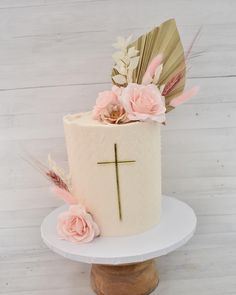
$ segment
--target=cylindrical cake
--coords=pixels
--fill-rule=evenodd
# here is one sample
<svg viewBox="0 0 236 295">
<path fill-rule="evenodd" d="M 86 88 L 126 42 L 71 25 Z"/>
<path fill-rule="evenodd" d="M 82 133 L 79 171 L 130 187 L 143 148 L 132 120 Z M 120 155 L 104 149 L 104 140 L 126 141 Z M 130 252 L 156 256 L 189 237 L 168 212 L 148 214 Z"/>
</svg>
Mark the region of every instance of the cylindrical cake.
<svg viewBox="0 0 236 295">
<path fill-rule="evenodd" d="M 102 236 L 122 236 L 142 233 L 159 223 L 161 207 L 161 157 L 160 124 L 153 122 L 134 122 L 126 124 L 106 124 L 92 119 L 92 114 L 90 112 L 72 115 L 68 115 L 64 117 L 64 125 L 70 172 L 72 179 L 72 192 L 93 216 L 100 229 Z"/>
</svg>

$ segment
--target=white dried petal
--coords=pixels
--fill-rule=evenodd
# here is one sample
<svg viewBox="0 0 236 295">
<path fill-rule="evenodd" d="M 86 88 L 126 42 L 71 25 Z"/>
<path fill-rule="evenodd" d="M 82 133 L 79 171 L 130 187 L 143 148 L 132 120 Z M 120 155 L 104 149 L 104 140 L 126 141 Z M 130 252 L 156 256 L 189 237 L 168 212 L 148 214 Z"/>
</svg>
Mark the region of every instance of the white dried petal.
<svg viewBox="0 0 236 295">
<path fill-rule="evenodd" d="M 140 52 L 134 48 L 136 47 L 132 47 L 128 49 L 128 56 L 131 57 L 138 56 L 136 55 Z"/>
<path fill-rule="evenodd" d="M 112 44 L 113 47 L 117 49 L 122 49 L 124 47 L 125 39 L 122 37 L 118 36 L 117 39 L 116 43 Z"/>
<path fill-rule="evenodd" d="M 127 67 L 123 66 L 125 65 L 119 66 L 116 65 L 115 67 L 120 74 L 124 76 L 127 76 L 127 71 L 128 71 Z"/>
<path fill-rule="evenodd" d="M 127 47 L 129 44 L 131 40 L 131 36 L 130 36 L 126 39 L 123 37 L 119 37 L 121 36 L 117 37 L 117 42 L 113 44 L 113 47 L 118 49 L 125 50 L 127 49 Z"/>
<path fill-rule="evenodd" d="M 113 81 L 117 84 L 122 85 L 127 83 L 126 77 L 122 75 L 118 74 L 119 75 L 116 75 L 112 77 Z"/>
<path fill-rule="evenodd" d="M 126 55 L 124 56 L 123 56 L 121 60 L 124 64 L 128 65 L 130 62 L 130 58 Z"/>
<path fill-rule="evenodd" d="M 132 81 L 133 77 L 133 70 L 128 70 L 127 78 L 127 82 L 130 83 L 134 82 Z"/>
<path fill-rule="evenodd" d="M 138 65 L 139 61 L 140 56 L 139 58 L 139 56 L 135 57 L 134 57 L 130 59 L 129 67 L 128 68 L 132 70 L 136 69 Z"/>
<path fill-rule="evenodd" d="M 112 57 L 115 62 L 118 63 L 124 56 L 124 52 L 120 51 L 116 51 L 118 52 L 113 53 Z"/>
<path fill-rule="evenodd" d="M 126 76 L 127 74 L 127 68 L 122 65 L 116 64 L 118 65 L 114 66 L 114 70 L 115 69 L 122 75 Z"/>
</svg>

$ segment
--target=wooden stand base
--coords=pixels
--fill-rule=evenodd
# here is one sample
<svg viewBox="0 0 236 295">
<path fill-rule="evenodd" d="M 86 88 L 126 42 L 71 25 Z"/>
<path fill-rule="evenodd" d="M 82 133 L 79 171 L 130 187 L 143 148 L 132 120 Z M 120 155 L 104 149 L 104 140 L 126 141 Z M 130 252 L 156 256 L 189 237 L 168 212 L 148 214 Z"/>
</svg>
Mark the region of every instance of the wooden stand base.
<svg viewBox="0 0 236 295">
<path fill-rule="evenodd" d="M 91 271 L 91 285 L 95 293 L 99 295 L 146 295 L 151 293 L 155 289 L 158 284 L 158 275 L 154 259 L 146 261 L 140 263 L 121 265 L 107 265 L 93 264 Z"/>
</svg>

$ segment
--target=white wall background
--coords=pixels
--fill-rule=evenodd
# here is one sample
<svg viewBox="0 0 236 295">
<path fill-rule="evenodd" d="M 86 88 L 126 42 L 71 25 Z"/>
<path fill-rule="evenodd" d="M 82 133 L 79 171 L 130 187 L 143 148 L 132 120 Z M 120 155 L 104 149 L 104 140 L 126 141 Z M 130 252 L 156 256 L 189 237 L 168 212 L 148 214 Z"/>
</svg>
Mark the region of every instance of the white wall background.
<svg viewBox="0 0 236 295">
<path fill-rule="evenodd" d="M 68 261 L 49 251 L 41 240 L 39 229 L 42 218 L 61 203 L 49 194 L 47 181 L 18 156 L 24 148 L 43 162 L 50 151 L 58 162 L 63 164 L 66 160 L 62 121 L 62 116 L 67 113 L 88 110 L 93 105 L 98 91 L 108 89 L 110 81 L 111 55 L 113 50 L 111 46 L 117 35 L 128 36 L 131 32 L 135 37 L 170 17 L 176 18 L 183 41 L 187 45 L 199 27 L 203 25 L 202 35 L 194 50 L 205 50 L 204 54 L 194 62 L 189 79 L 189 85 L 201 85 L 201 93 L 189 102 L 168 114 L 168 126 L 163 128 L 163 184 L 165 193 L 182 199 L 193 207 L 198 216 L 198 228 L 195 237 L 185 246 L 177 251 L 158 260 L 161 282 L 154 294 L 165 295 L 179 294 L 204 295 L 232 295 L 236 293 L 236 109 L 235 89 L 236 79 L 236 2 L 232 0 L 182 0 L 144 1 L 28 0 L 0 0 L 0 272 L 0 294 L 35 295 L 59 295 L 92 294 L 89 285 L 89 266 Z"/>
</svg>

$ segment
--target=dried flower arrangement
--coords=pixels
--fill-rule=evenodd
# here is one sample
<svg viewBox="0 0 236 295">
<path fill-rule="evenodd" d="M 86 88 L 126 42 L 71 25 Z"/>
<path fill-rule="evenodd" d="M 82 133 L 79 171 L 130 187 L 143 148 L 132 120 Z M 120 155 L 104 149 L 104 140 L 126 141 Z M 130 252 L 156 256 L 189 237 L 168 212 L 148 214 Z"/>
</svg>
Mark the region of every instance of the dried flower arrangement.
<svg viewBox="0 0 236 295">
<path fill-rule="evenodd" d="M 63 212 L 58 216 L 57 229 L 58 234 L 61 239 L 67 240 L 76 243 L 85 243 L 90 242 L 96 237 L 100 235 L 100 231 L 98 226 L 94 220 L 91 214 L 79 201 L 76 197 L 74 197 L 71 191 L 71 181 L 70 176 L 65 173 L 62 168 L 60 168 L 54 160 L 48 154 L 48 167 L 36 159 L 35 159 L 27 154 L 27 156 L 23 158 L 31 165 L 35 168 L 49 180 L 53 186 L 52 189 L 56 196 L 62 199 L 69 207 L 67 211 Z"/>
<path fill-rule="evenodd" d="M 184 92 L 186 76 L 186 65 L 190 57 L 191 51 L 200 31 L 198 31 L 186 53 L 184 52 L 177 29 L 175 21 L 170 19 L 142 36 L 132 43 L 130 37 L 126 39 L 119 37 L 113 47 L 119 50 L 113 54 L 113 59 L 115 63 L 112 70 L 112 79 L 113 85 L 111 90 L 104 91 L 99 93 L 93 111 L 93 118 L 102 122 L 109 124 L 124 124 L 136 121 L 153 121 L 161 123 L 165 123 L 166 119 L 166 113 L 172 110 L 176 107 L 184 102 L 197 93 L 198 89 L 196 86 Z M 49 155 L 48 160 L 49 167 L 36 160 L 29 156 L 27 161 L 41 172 L 53 185 L 53 192 L 62 199 L 69 205 L 69 209 L 58 216 L 57 230 L 60 237 L 65 240 L 78 243 L 91 241 L 96 237 L 100 235 L 100 231 L 90 212 L 86 209 L 72 193 L 71 182 L 70 176 L 65 173 Z"/>
<path fill-rule="evenodd" d="M 186 73 L 186 64 L 189 58 L 194 43 L 199 33 L 197 33 L 185 55 L 174 18 L 170 19 L 142 36 L 132 43 L 130 37 L 126 39 L 119 37 L 113 47 L 119 50 L 112 55 L 115 62 L 112 72 L 112 81 L 114 85 L 111 90 L 100 92 L 93 110 L 93 118 L 106 123 L 115 124 L 122 124 L 134 121 L 145 121 L 150 120 L 164 123 L 166 119 L 165 114 L 184 102 L 197 93 L 198 89 L 196 86 L 184 92 Z"/>
</svg>

